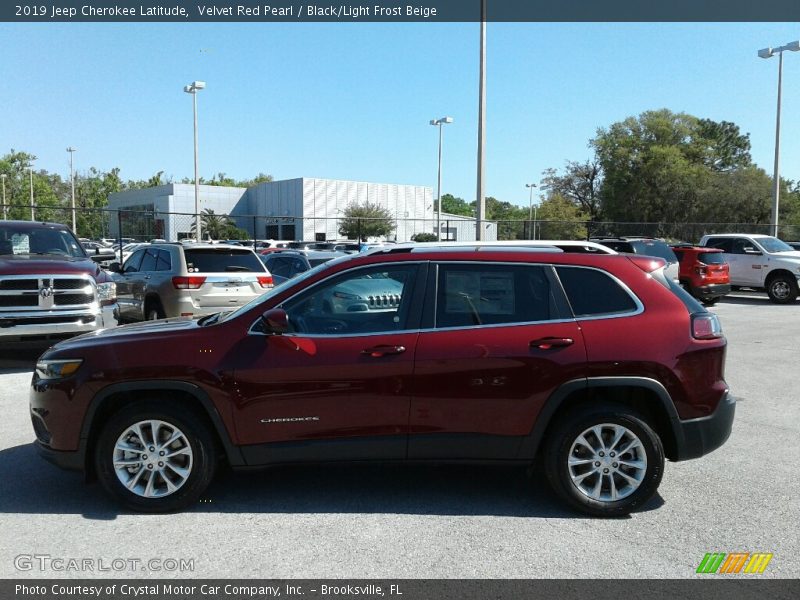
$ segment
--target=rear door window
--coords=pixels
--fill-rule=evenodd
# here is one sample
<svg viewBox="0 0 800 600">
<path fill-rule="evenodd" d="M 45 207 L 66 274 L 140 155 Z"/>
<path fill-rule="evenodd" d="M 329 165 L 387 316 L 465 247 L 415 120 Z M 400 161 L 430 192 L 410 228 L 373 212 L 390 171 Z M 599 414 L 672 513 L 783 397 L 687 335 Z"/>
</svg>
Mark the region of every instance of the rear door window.
<svg viewBox="0 0 800 600">
<path fill-rule="evenodd" d="M 221 272 L 264 272 L 265 268 L 258 257 L 249 249 L 212 249 L 184 249 L 188 272 L 210 273 Z"/>
<path fill-rule="evenodd" d="M 158 250 L 156 270 L 161 271 L 171 271 L 171 256 L 169 252 L 165 250 Z"/>
<path fill-rule="evenodd" d="M 157 257 L 158 249 L 147 249 L 144 254 L 144 256 L 141 264 L 140 271 L 145 272 L 151 272 L 156 270 L 157 261 Z"/>
<path fill-rule="evenodd" d="M 637 303 L 628 291 L 623 288 L 618 281 L 600 270 L 582 267 L 556 267 L 556 271 L 571 305 L 575 317 L 581 317 L 622 314 L 636 312 L 638 308 Z"/>
<path fill-rule="evenodd" d="M 556 306 L 550 279 L 547 277 L 545 269 L 550 267 L 519 265 L 472 265 L 444 264 L 439 266 L 435 326 L 439 328 L 534 322 L 561 318 Z"/>
</svg>

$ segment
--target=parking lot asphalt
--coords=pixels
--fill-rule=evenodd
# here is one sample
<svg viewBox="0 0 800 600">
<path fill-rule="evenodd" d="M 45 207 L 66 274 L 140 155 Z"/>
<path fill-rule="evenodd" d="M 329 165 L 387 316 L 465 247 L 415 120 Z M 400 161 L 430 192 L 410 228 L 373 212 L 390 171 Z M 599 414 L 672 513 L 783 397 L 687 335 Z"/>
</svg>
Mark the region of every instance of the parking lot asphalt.
<svg viewBox="0 0 800 600">
<path fill-rule="evenodd" d="M 96 484 L 85 485 L 80 475 L 61 471 L 38 458 L 31 444 L 33 433 L 28 415 L 27 390 L 37 351 L 4 350 L 0 355 L 0 578 L 157 576 L 211 578 L 464 578 L 619 577 L 674 578 L 695 577 L 695 570 L 706 552 L 767 552 L 775 554 L 762 577 L 800 577 L 800 545 L 797 532 L 800 519 L 800 405 L 796 374 L 800 325 L 800 305 L 774 306 L 762 295 L 738 295 L 723 299 L 715 308 L 729 341 L 726 378 L 738 403 L 733 435 L 721 449 L 699 460 L 668 464 L 658 495 L 641 511 L 623 519 L 601 520 L 583 517 L 565 509 L 551 493 L 542 474 L 519 469 L 455 466 L 360 466 L 288 467 L 247 474 L 225 474 L 217 479 L 202 502 L 186 513 L 154 516 L 121 512 Z M 145 565 L 133 570 L 99 572 L 23 570 L 14 567 L 17 555 L 101 560 L 107 565 L 115 559 L 194 559 L 193 572 L 163 572 Z"/>
</svg>

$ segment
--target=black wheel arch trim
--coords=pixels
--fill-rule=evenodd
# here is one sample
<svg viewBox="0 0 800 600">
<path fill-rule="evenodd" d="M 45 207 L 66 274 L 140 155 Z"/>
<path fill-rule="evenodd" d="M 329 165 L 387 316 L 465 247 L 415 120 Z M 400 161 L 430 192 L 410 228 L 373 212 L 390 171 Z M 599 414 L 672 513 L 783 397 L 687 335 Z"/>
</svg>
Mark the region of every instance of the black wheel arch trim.
<svg viewBox="0 0 800 600">
<path fill-rule="evenodd" d="M 98 410 L 112 396 L 119 393 L 136 392 L 150 390 L 172 390 L 186 392 L 198 401 L 210 419 L 225 451 L 229 464 L 233 467 L 246 465 L 239 446 L 234 445 L 217 409 L 206 392 L 201 387 L 188 382 L 176 380 L 143 380 L 116 383 L 105 387 L 94 396 L 86 412 L 80 434 L 81 448 L 86 451 L 90 431 Z"/>
<path fill-rule="evenodd" d="M 664 386 L 656 380 L 644 377 L 628 376 L 619 376 L 615 377 L 595 377 L 572 380 L 564 383 L 549 396 L 541 410 L 531 431 L 524 439 L 519 449 L 519 458 L 533 460 L 536 456 L 547 429 L 556 413 L 568 396 L 576 392 L 599 388 L 618 387 L 630 387 L 643 388 L 653 392 L 669 417 L 670 427 L 678 450 L 684 446 L 684 435 L 679 416 L 670 395 Z"/>
</svg>

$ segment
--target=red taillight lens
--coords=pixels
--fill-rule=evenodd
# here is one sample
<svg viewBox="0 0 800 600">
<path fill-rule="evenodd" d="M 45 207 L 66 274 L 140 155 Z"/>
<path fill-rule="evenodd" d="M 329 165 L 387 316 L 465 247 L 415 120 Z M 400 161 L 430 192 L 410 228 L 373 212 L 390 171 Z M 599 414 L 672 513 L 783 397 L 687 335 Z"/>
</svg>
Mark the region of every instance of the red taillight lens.
<svg viewBox="0 0 800 600">
<path fill-rule="evenodd" d="M 692 315 L 692 336 L 696 339 L 713 339 L 723 337 L 721 325 L 716 315 L 709 313 L 706 314 Z"/>
<path fill-rule="evenodd" d="M 171 279 L 173 284 L 176 289 L 198 289 L 205 283 L 206 277 L 202 276 L 176 276 Z"/>
<path fill-rule="evenodd" d="M 696 263 L 694 268 L 695 272 L 699 275 L 706 275 L 707 271 L 707 266 L 703 263 L 697 262 L 699 263 Z"/>
<path fill-rule="evenodd" d="M 272 287 L 273 285 L 273 277 L 270 275 L 266 276 L 258 276 L 257 279 L 259 283 L 262 287 Z"/>
</svg>

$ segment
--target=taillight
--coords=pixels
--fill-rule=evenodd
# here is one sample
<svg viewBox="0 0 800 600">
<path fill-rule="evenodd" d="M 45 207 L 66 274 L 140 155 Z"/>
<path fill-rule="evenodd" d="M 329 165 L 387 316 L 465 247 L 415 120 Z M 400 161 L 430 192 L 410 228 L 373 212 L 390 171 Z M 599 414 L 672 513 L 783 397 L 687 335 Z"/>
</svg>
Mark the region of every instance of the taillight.
<svg viewBox="0 0 800 600">
<path fill-rule="evenodd" d="M 257 276 L 258 283 L 263 287 L 272 287 L 273 285 L 273 278 L 270 274 L 266 276 Z"/>
<path fill-rule="evenodd" d="M 721 325 L 716 315 L 712 313 L 703 313 L 705 314 L 692 315 L 692 336 L 696 339 L 713 339 L 723 337 Z"/>
<path fill-rule="evenodd" d="M 206 282 L 206 277 L 202 276 L 175 276 L 171 278 L 173 284 L 176 289 L 198 289 Z"/>
<path fill-rule="evenodd" d="M 707 271 L 707 268 L 705 264 L 700 262 L 697 262 L 694 268 L 695 272 L 699 275 L 706 275 Z"/>
</svg>

